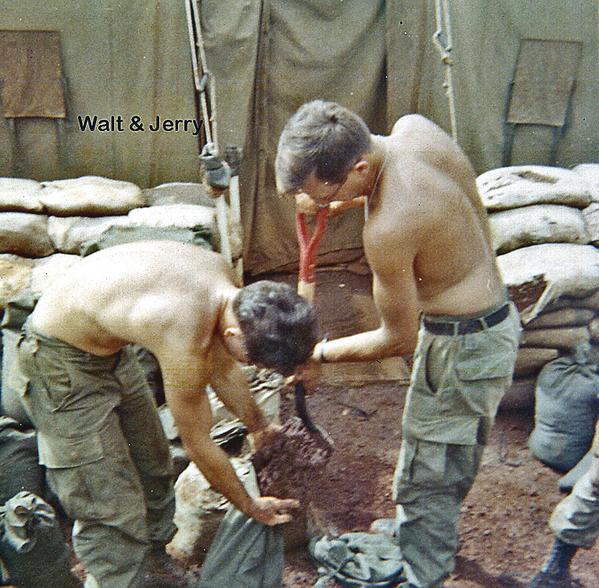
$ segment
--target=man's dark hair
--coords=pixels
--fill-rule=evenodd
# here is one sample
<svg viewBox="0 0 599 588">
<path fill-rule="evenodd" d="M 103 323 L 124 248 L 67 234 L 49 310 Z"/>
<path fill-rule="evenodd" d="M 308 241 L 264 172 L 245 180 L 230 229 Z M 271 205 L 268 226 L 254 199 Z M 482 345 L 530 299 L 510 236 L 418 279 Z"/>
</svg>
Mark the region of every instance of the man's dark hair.
<svg viewBox="0 0 599 588">
<path fill-rule="evenodd" d="M 288 285 L 267 280 L 262 280 L 242 288 L 234 299 L 233 309 L 243 334 L 246 348 L 251 361 L 275 370 L 285 376 L 291 375 L 297 367 L 309 359 L 318 338 L 316 316 L 313 306 Z"/>
<path fill-rule="evenodd" d="M 365 122 L 356 114 L 334 102 L 316 100 L 305 104 L 289 119 L 280 136 L 275 164 L 276 179 L 279 192 L 286 194 L 301 190 L 311 173 L 319 180 L 336 184 L 344 182 L 352 167 L 361 157 L 372 149 L 371 134 Z"/>
</svg>

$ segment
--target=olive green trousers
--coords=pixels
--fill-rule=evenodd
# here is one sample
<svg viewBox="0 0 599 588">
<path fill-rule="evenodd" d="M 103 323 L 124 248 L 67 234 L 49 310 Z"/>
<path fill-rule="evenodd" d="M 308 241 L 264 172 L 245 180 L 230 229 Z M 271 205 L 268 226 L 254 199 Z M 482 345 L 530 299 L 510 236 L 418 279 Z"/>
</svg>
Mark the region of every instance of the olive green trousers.
<svg viewBox="0 0 599 588">
<path fill-rule="evenodd" d="M 516 307 L 510 302 L 509 315 L 498 324 L 474 333 L 450 335 L 433 334 L 421 326 L 402 422 L 403 436 L 394 482 L 394 498 L 398 505 L 399 543 L 406 565 L 405 571 L 411 588 L 439 588 L 454 569 L 458 543 L 457 524 L 461 505 L 475 479 L 500 400 L 511 383 L 519 345 L 521 326 Z M 476 317 L 425 317 L 430 320 L 449 324 Z M 486 311 L 492 314 L 497 308 Z"/>
<path fill-rule="evenodd" d="M 86 587 L 115 588 L 141 588 L 152 543 L 166 544 L 176 530 L 172 522 L 174 510 L 173 470 L 168 444 L 157 413 L 156 405 L 133 351 L 127 347 L 118 353 L 107 357 L 98 357 L 75 348 L 61 341 L 36 333 L 26 323 L 18 348 L 19 363 L 24 375 L 23 403 L 38 433 L 39 462 L 46 467 L 47 482 L 66 513 L 74 522 L 72 537 L 74 551 L 88 573 Z"/>
</svg>

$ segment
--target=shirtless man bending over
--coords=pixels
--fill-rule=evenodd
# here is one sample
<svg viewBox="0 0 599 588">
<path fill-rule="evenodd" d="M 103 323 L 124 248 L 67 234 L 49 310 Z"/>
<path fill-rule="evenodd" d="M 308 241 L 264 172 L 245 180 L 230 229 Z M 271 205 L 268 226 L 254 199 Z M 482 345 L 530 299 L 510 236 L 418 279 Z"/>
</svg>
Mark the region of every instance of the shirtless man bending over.
<svg viewBox="0 0 599 588">
<path fill-rule="evenodd" d="M 243 421 L 257 446 L 267 442 L 274 430 L 256 405 L 238 361 L 250 361 L 289 375 L 311 356 L 317 335 L 313 308 L 287 285 L 264 281 L 239 289 L 223 257 L 196 246 L 164 241 L 132 243 L 107 249 L 83 259 L 44 293 L 26 324 L 19 348 L 19 362 L 29 381 L 23 400 L 38 432 L 40 461 L 47 467 L 47 480 L 67 514 L 74 520 L 73 546 L 88 573 L 86 588 L 141 588 L 151 545 L 162 547 L 173 535 L 174 498 L 169 450 L 149 389 L 127 343 L 139 344 L 157 357 L 162 373 L 166 398 L 187 452 L 211 485 L 241 511 L 268 526 L 290 521 L 289 510 L 298 506 L 296 501 L 268 497 L 250 498 L 234 471 L 225 452 L 211 439 L 212 414 L 205 388 L 209 383 L 228 409 Z"/>
<path fill-rule="evenodd" d="M 510 384 L 519 343 L 520 325 L 517 311 L 509 299 L 497 267 L 485 211 L 476 188 L 475 175 L 467 158 L 444 131 L 420 115 L 407 115 L 398 120 L 389 136 L 372 135 L 361 118 L 337 104 L 318 100 L 303 105 L 288 122 L 281 135 L 275 167 L 278 191 L 296 197 L 298 211 L 314 214 L 323 206 L 333 214 L 355 205 L 366 206 L 366 220 L 363 231 L 364 250 L 373 275 L 373 297 L 380 316 L 380 326 L 374 330 L 316 344 L 313 362 L 336 362 L 370 360 L 414 353 L 414 365 L 403 417 L 403 436 L 394 484 L 394 497 L 398 505 L 399 542 L 405 559 L 409 588 L 440 588 L 453 569 L 458 544 L 457 527 L 460 505 L 473 483 L 500 399 Z"/>
</svg>

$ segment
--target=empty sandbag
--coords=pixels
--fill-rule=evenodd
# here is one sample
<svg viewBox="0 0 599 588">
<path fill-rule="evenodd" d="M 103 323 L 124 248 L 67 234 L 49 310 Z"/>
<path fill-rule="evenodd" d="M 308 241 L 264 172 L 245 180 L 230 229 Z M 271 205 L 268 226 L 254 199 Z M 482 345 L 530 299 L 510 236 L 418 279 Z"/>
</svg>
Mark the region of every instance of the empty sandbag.
<svg viewBox="0 0 599 588">
<path fill-rule="evenodd" d="M 204 559 L 209 548 L 230 504 L 224 497 L 213 489 L 195 464 L 191 462 L 178 478 L 175 484 L 176 509 L 173 521 L 177 527 L 177 531 L 170 543 L 166 547 L 166 552 L 174 559 L 184 562 L 200 562 Z M 248 457 L 244 458 L 230 458 L 231 463 L 237 475 L 252 496 L 259 495 L 255 473 Z"/>
<path fill-rule="evenodd" d="M 560 204 L 582 208 L 588 206 L 592 200 L 587 182 L 574 172 L 568 169 L 548 166 L 529 165 L 505 167 L 490 170 L 478 176 L 476 181 L 483 203 L 488 210 L 502 210 L 537 204 Z"/>
<path fill-rule="evenodd" d="M 121 181 L 95 176 L 84 176 L 79 178 L 42 182 L 43 188 L 39 196 L 39 198 L 49 215 L 66 216 L 72 215 L 83 216 L 93 216 L 126 214 L 134 208 L 145 206 L 141 188 L 130 182 Z"/>
</svg>

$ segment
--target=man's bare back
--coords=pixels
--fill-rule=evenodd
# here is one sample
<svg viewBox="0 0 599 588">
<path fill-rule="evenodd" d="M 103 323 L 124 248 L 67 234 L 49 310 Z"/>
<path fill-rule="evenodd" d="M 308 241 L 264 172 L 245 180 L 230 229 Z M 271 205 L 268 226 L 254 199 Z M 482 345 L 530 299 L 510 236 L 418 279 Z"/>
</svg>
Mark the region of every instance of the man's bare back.
<svg viewBox="0 0 599 588">
<path fill-rule="evenodd" d="M 265 442 L 273 432 L 254 400 L 238 362 L 247 360 L 240 327 L 233 309 L 233 302 L 238 292 L 228 265 L 219 254 L 191 245 L 165 241 L 149 241 L 113 247 L 94 254 L 77 264 L 43 294 L 31 316 L 31 327 L 40 334 L 55 338 L 94 355 L 103 356 L 114 354 L 127 344 L 138 344 L 152 352 L 160 365 L 166 399 L 188 454 L 211 484 L 244 513 L 266 524 L 277 524 L 290 520 L 289 509 L 297 506 L 297 502 L 267 497 L 251 499 L 234 472 L 225 452 L 211 440 L 212 414 L 205 387 L 209 383 L 226 407 L 244 423 L 257 444 Z"/>
<path fill-rule="evenodd" d="M 33 326 L 42 333 L 55 337 L 83 350 L 98 355 L 106 355 L 114 353 L 127 343 L 137 343 L 155 352 L 172 337 L 203 348 L 212 337 L 216 318 L 225 294 L 236 289 L 224 258 L 216 253 L 181 243 L 153 241 L 110 248 L 84 259 L 60 280 L 52 284 L 38 304 L 33 315 Z"/>
</svg>

